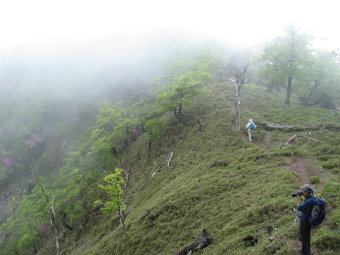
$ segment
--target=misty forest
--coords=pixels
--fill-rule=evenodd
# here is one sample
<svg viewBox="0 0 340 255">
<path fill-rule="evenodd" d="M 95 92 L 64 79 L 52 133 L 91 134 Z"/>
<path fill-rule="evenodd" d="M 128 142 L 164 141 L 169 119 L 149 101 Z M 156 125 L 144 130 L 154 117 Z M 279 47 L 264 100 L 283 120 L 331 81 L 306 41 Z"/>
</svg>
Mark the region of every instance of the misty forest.
<svg viewBox="0 0 340 255">
<path fill-rule="evenodd" d="M 340 77 L 340 50 L 324 50 L 313 46 L 313 38 L 290 24 L 283 34 L 268 41 L 260 47 L 240 49 L 210 40 L 190 40 L 178 37 L 168 38 L 110 53 L 91 47 L 58 54 L 38 54 L 23 52 L 1 56 L 0 64 L 0 255 L 113 255 L 187 255 L 191 254 L 220 255 L 270 254 L 285 255 L 300 254 L 298 212 L 295 208 L 296 199 L 290 194 L 299 190 L 305 184 L 309 184 L 315 189 L 315 195 L 327 201 L 326 218 L 320 225 L 312 229 L 311 250 L 313 255 L 335 255 L 340 253 Z M 250 141 L 246 126 L 250 118 L 257 124 Z"/>
</svg>

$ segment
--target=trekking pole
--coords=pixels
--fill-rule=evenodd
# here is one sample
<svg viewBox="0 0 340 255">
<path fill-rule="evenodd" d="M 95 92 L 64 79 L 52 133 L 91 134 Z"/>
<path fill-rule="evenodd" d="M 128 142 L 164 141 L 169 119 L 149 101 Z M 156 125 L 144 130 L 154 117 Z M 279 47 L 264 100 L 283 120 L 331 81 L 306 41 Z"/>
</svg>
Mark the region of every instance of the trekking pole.
<svg viewBox="0 0 340 255">
<path fill-rule="evenodd" d="M 296 216 L 292 223 L 292 225 L 294 225 L 299 221 L 299 217 L 297 216 Z"/>
<path fill-rule="evenodd" d="M 297 222 L 299 222 L 299 216 L 297 216 L 299 215 L 295 216 L 294 220 L 293 220 L 291 225 L 290 223 L 290 226 L 286 229 L 289 230 L 292 226 L 296 225 Z M 296 212 L 296 210 L 294 207 L 294 212 Z"/>
</svg>

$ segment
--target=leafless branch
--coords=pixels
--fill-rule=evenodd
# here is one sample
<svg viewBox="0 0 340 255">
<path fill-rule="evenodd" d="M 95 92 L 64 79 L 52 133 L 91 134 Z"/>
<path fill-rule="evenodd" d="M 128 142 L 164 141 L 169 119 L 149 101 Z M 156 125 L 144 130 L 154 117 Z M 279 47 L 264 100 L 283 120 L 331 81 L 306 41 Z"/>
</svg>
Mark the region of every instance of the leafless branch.
<svg viewBox="0 0 340 255">
<path fill-rule="evenodd" d="M 294 143 L 295 141 L 298 137 L 304 137 L 309 140 L 316 141 L 317 141 L 319 140 L 312 138 L 306 136 L 311 134 L 311 132 L 308 133 L 306 134 L 307 133 L 296 134 L 289 138 L 287 142 L 283 145 L 283 148 L 285 148 L 290 144 Z"/>
<path fill-rule="evenodd" d="M 173 158 L 173 154 L 175 153 L 171 152 L 170 155 L 169 155 L 165 157 L 167 162 L 168 167 L 171 168 L 172 168 L 170 165 L 171 162 Z"/>
</svg>

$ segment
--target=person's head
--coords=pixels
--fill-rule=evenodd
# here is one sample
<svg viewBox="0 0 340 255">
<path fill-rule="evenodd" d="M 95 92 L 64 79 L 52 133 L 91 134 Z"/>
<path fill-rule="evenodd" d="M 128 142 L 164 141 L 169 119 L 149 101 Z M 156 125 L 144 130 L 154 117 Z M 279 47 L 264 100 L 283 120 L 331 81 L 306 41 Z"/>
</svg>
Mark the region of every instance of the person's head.
<svg viewBox="0 0 340 255">
<path fill-rule="evenodd" d="M 253 122 L 253 120 L 251 119 L 249 119 L 249 122 Z"/>
<path fill-rule="evenodd" d="M 314 190 L 312 188 L 309 184 L 305 184 L 301 189 L 301 193 L 302 192 L 304 197 L 308 197 L 313 194 Z"/>
</svg>

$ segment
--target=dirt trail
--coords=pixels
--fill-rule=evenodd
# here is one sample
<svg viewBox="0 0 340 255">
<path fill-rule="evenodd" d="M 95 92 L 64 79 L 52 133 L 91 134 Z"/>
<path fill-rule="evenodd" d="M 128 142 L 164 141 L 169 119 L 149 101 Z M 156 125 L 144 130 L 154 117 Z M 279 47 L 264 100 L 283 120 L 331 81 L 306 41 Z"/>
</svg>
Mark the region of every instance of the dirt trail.
<svg viewBox="0 0 340 255">
<path fill-rule="evenodd" d="M 301 188 L 305 184 L 311 184 L 309 179 L 313 176 L 320 176 L 321 182 L 317 184 L 312 184 L 312 187 L 317 191 L 315 192 L 321 191 L 325 183 L 329 180 L 329 176 L 324 172 L 317 167 L 312 165 L 309 160 L 304 158 L 300 156 L 294 156 L 288 160 L 286 165 L 286 169 L 290 171 L 294 171 L 298 173 L 298 178 L 297 182 Z M 270 137 L 272 133 L 266 133 L 261 142 L 257 142 L 256 144 L 260 145 L 266 152 L 270 152 L 276 144 L 271 141 Z M 288 241 L 289 245 L 296 250 L 300 250 L 301 244 L 298 239 L 292 239 Z M 311 250 L 313 255 L 318 255 L 321 253 L 317 247 L 312 246 Z M 330 215 L 332 214 L 332 208 L 329 208 L 327 214 Z M 312 229 L 312 237 L 315 233 L 316 229 Z"/>
<path fill-rule="evenodd" d="M 299 178 L 298 183 L 301 186 L 305 184 L 310 184 L 310 177 L 316 175 L 316 171 L 314 166 L 312 166 L 310 162 L 306 159 L 302 157 L 296 156 L 295 155 L 290 163 L 289 163 L 287 168 L 290 170 L 295 171 L 299 174 Z M 270 140 L 270 133 L 266 133 L 266 134 L 263 138 L 260 145 L 265 151 L 270 152 L 271 150 L 275 145 Z"/>
<path fill-rule="evenodd" d="M 299 182 L 300 186 L 304 185 L 305 184 L 310 184 L 310 177 L 316 175 L 314 167 L 304 158 L 300 157 L 294 157 L 292 166 L 290 168 L 295 171 L 299 173 Z"/>
</svg>

